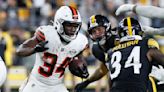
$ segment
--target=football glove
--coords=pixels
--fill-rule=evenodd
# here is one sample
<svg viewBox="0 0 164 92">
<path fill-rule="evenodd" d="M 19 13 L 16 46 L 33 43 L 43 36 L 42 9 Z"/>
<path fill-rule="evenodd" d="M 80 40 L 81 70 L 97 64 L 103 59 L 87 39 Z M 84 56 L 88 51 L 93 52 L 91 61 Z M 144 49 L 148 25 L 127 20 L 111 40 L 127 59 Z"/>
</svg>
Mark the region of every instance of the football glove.
<svg viewBox="0 0 164 92">
<path fill-rule="evenodd" d="M 80 92 L 89 85 L 90 82 L 87 80 L 85 81 L 84 81 L 80 83 L 75 86 L 75 92 Z"/>
<path fill-rule="evenodd" d="M 160 64 L 158 67 L 154 66 L 152 66 L 152 70 L 150 74 L 150 76 L 152 76 L 159 81 L 164 81 L 164 69 Z"/>
<path fill-rule="evenodd" d="M 50 48 L 44 46 L 48 43 L 48 42 L 49 41 L 45 41 L 41 42 L 35 46 L 34 51 L 37 52 L 42 52 L 49 49 Z"/>
<path fill-rule="evenodd" d="M 121 14 L 121 13 L 125 13 L 131 11 L 133 11 L 133 9 L 135 5 L 131 4 L 125 4 L 123 5 L 122 5 L 117 9 L 115 13 L 117 16 Z"/>
</svg>

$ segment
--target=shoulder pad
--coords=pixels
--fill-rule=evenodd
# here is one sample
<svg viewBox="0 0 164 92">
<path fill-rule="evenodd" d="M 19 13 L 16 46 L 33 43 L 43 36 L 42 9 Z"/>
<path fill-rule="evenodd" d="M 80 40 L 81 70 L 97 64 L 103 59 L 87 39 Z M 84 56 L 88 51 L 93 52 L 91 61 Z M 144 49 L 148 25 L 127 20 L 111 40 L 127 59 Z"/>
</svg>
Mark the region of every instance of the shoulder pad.
<svg viewBox="0 0 164 92">
<path fill-rule="evenodd" d="M 147 43 L 149 48 L 155 48 L 159 49 L 159 45 L 157 41 L 151 38 L 149 40 L 148 38 L 148 43 Z"/>
</svg>

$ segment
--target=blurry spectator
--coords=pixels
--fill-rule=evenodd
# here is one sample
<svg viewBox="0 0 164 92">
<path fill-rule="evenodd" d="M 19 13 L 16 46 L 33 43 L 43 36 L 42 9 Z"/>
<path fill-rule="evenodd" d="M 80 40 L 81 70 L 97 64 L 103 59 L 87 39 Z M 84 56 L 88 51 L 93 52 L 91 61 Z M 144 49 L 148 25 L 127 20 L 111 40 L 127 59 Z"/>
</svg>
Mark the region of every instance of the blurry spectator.
<svg viewBox="0 0 164 92">
<path fill-rule="evenodd" d="M 17 15 L 18 17 L 17 13 L 18 7 L 16 5 L 16 0 L 7 0 L 7 5 L 6 10 L 8 19 L 7 17 L 7 26 L 10 28 L 14 27 L 19 24 L 18 23 Z"/>
<path fill-rule="evenodd" d="M 18 12 L 17 12 L 19 24 L 20 27 L 27 28 L 29 25 L 30 9 L 29 10 L 30 6 L 31 5 L 27 5 L 30 3 L 25 2 L 28 0 L 17 0 L 17 2 Z"/>
<path fill-rule="evenodd" d="M 107 14 L 109 21 L 110 19 L 111 25 L 112 28 L 116 27 L 118 23 L 116 18 L 115 17 L 115 13 L 114 15 L 116 8 L 116 4 L 115 6 L 114 1 L 110 0 L 108 0 L 104 2 L 105 6 L 104 4 L 104 10 L 106 10 L 106 16 Z M 123 19 L 120 17 L 117 17 L 121 19 L 117 19 L 119 20 Z"/>
<path fill-rule="evenodd" d="M 95 9 L 96 9 L 95 6 L 95 0 L 82 0 L 81 3 L 82 3 L 80 7 L 79 6 L 79 10 L 81 14 L 81 16 L 84 22 L 87 23 L 88 18 L 94 14 L 96 14 L 97 13 Z"/>
<path fill-rule="evenodd" d="M 46 0 L 46 1 L 43 6 L 42 6 L 40 11 L 43 18 L 42 17 L 41 25 L 45 25 L 48 24 L 49 20 L 52 15 L 52 8 L 50 2 L 50 0 Z"/>
<path fill-rule="evenodd" d="M 33 0 L 33 6 L 31 10 L 32 14 L 33 14 L 31 18 L 33 18 L 31 20 L 33 24 L 33 25 L 38 26 L 39 26 L 42 19 L 42 18 L 40 10 L 43 5 L 44 7 L 45 1 L 46 0 Z"/>
<path fill-rule="evenodd" d="M 163 20 L 156 18 L 152 18 L 152 27 L 158 28 L 164 26 L 164 24 L 161 22 L 164 22 L 164 20 Z M 155 6 L 159 7 L 159 0 L 152 0 L 152 5 Z"/>
<path fill-rule="evenodd" d="M 6 24 L 7 14 L 5 10 L 0 10 L 0 27 L 7 25 Z"/>
</svg>

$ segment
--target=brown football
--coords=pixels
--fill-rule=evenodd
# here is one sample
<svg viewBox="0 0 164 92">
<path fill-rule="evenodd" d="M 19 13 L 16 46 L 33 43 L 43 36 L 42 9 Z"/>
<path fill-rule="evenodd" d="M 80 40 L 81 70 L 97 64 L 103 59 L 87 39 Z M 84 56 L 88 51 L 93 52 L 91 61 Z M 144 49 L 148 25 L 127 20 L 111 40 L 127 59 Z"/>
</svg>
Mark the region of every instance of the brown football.
<svg viewBox="0 0 164 92">
<path fill-rule="evenodd" d="M 71 59 L 71 62 L 69 64 L 69 69 L 72 74 L 79 77 L 83 78 L 87 78 L 89 74 L 88 72 L 87 65 L 86 61 L 82 58 L 80 57 L 74 57 L 72 61 Z"/>
</svg>

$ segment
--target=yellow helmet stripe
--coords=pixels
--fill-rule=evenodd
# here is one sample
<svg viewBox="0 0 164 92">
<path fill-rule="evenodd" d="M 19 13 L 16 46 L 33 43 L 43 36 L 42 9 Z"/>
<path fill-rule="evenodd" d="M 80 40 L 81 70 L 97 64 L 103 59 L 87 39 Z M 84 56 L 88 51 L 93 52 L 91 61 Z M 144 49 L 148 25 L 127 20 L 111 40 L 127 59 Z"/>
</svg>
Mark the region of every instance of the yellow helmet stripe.
<svg viewBox="0 0 164 92">
<path fill-rule="evenodd" d="M 91 23 L 95 23 L 95 16 L 94 14 L 91 18 Z"/>
<path fill-rule="evenodd" d="M 131 21 L 130 17 L 127 17 L 128 30 L 128 35 L 132 36 L 132 32 Z"/>
</svg>

